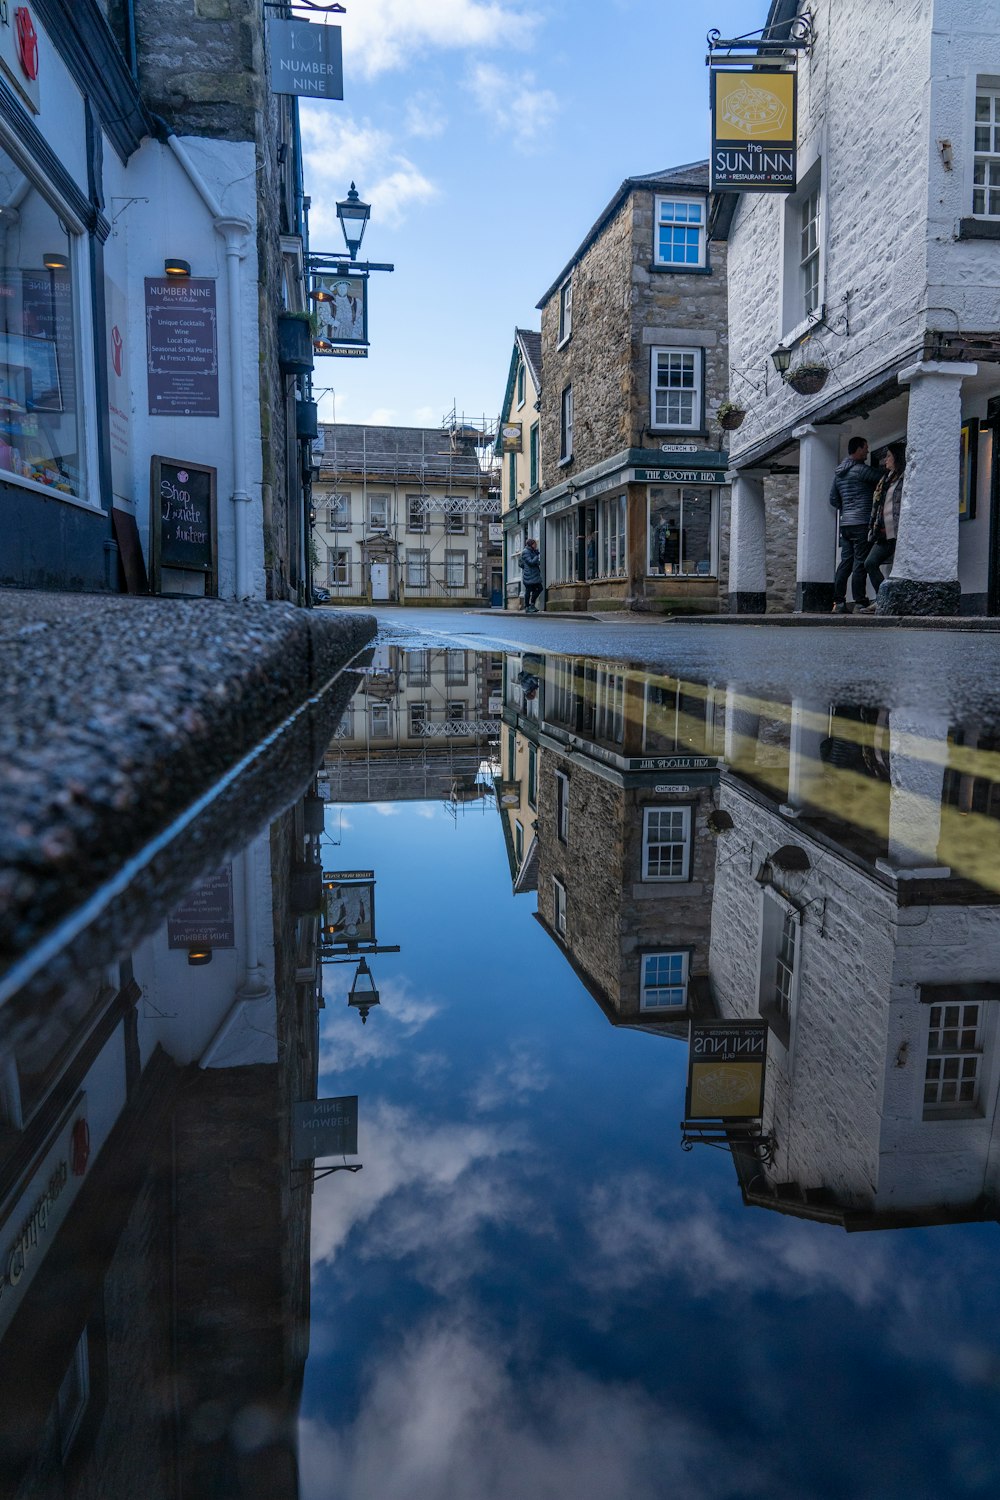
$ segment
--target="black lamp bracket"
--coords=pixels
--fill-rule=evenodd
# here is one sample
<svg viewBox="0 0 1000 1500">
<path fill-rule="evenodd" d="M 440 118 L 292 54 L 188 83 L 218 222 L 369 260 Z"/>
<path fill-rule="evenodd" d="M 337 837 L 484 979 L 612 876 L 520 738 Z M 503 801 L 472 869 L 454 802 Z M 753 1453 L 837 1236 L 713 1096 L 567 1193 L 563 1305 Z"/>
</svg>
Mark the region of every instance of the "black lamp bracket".
<svg viewBox="0 0 1000 1500">
<path fill-rule="evenodd" d="M 308 1183 L 315 1183 L 337 1172 L 345 1171 L 352 1173 L 356 1173 L 363 1169 L 363 1163 L 353 1164 L 343 1164 L 312 1166 L 293 1166 L 291 1170 L 295 1173 L 309 1174 L 292 1183 L 293 1190 L 304 1186 Z"/>
<path fill-rule="evenodd" d="M 346 14 L 346 7 L 341 3 L 319 3 L 319 0 L 262 0 L 265 10 L 301 10 L 309 12 L 317 12 L 325 14 Z"/>
<path fill-rule="evenodd" d="M 704 1144 L 719 1149 L 727 1150 L 735 1146 L 748 1148 L 755 1159 L 767 1165 L 773 1163 L 778 1141 L 774 1135 L 761 1132 L 760 1122 L 739 1125 L 711 1122 L 681 1121 L 681 1147 L 686 1152 L 690 1152 L 696 1144 Z"/>
<path fill-rule="evenodd" d="M 750 63 L 759 58 L 779 58 L 786 53 L 810 52 L 816 40 L 812 14 L 806 10 L 790 20 L 781 22 L 777 27 L 760 29 L 732 39 L 724 39 L 717 28 L 710 29 L 706 38 L 709 54 L 706 60 L 709 66 L 718 66 L 728 61 Z M 771 35 L 779 30 L 783 35 Z M 725 53 L 717 58 L 715 53 Z"/>
</svg>

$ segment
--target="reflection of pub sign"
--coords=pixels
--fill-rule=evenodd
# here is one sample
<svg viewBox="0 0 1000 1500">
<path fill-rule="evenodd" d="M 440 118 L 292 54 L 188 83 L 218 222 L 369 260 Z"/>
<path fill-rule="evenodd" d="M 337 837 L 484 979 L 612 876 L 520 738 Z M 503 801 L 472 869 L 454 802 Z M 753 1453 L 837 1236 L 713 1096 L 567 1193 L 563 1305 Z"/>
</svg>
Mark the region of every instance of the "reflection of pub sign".
<svg viewBox="0 0 1000 1500">
<path fill-rule="evenodd" d="M 686 1107 L 686 1121 L 744 1121 L 760 1119 L 763 1110 L 768 1028 L 766 1022 L 742 1021 L 691 1022 Z"/>
<path fill-rule="evenodd" d="M 323 872 L 323 938 L 326 945 L 342 945 L 373 944 L 375 940 L 374 911 L 374 871 L 347 871 L 343 872 Z"/>
<path fill-rule="evenodd" d="M 711 77 L 712 129 L 711 156 L 711 187 L 713 191 L 794 191 L 796 184 L 796 74 L 777 70 L 747 70 L 714 68 Z"/>
</svg>

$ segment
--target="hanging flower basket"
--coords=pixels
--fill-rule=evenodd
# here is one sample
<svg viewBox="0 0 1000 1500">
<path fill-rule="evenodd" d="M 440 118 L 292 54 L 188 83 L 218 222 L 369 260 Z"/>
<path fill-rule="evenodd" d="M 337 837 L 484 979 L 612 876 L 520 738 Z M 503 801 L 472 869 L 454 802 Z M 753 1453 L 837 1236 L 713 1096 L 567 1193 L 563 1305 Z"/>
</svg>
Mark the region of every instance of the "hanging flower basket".
<svg viewBox="0 0 1000 1500">
<path fill-rule="evenodd" d="M 788 384 L 799 394 L 805 396 L 816 394 L 822 390 L 825 385 L 830 373 L 829 366 L 817 364 L 801 364 L 789 372 L 786 378 Z"/>
<path fill-rule="evenodd" d="M 728 431 L 734 431 L 741 426 L 746 416 L 746 410 L 731 402 L 726 401 L 720 405 L 717 412 L 717 419 L 722 429 Z"/>
</svg>

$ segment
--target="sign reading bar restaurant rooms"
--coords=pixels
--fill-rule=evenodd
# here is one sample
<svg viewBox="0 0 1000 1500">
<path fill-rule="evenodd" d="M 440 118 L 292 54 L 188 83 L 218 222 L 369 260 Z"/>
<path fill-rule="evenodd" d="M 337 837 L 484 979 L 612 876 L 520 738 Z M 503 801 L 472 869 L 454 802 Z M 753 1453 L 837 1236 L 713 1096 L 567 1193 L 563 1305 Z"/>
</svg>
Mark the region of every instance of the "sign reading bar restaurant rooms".
<svg viewBox="0 0 1000 1500">
<path fill-rule="evenodd" d="M 744 1021 L 691 1022 L 690 1033 L 686 1112 L 686 1122 L 730 1120 L 743 1121 L 760 1119 L 763 1108 L 768 1029 L 767 1022 Z"/>
<path fill-rule="evenodd" d="M 796 186 L 796 75 L 792 72 L 774 70 L 758 71 L 712 68 L 711 76 L 712 131 L 711 154 L 711 188 L 713 192 L 767 191 L 792 192 Z"/>
</svg>

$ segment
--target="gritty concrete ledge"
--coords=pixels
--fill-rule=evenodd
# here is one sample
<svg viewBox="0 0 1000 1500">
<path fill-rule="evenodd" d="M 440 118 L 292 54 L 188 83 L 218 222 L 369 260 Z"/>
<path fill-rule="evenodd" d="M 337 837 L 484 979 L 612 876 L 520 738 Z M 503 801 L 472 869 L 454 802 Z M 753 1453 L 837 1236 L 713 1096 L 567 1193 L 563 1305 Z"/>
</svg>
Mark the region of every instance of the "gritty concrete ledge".
<svg viewBox="0 0 1000 1500">
<path fill-rule="evenodd" d="M 0 590 L 0 970 L 70 907 L 78 903 L 190 804 L 306 698 L 323 686 L 374 637 L 377 621 L 371 615 L 301 610 L 286 604 L 233 604 L 212 600 L 188 601 Z"/>
</svg>

